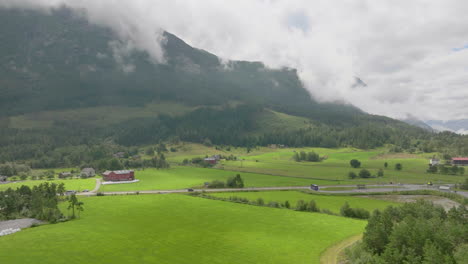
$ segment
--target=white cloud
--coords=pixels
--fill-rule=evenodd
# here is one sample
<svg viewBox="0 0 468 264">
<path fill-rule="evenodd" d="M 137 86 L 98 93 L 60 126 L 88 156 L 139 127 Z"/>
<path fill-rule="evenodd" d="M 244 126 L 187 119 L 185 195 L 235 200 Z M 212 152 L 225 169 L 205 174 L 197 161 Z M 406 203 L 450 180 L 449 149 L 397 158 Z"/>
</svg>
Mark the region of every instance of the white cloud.
<svg viewBox="0 0 468 264">
<path fill-rule="evenodd" d="M 77 9 L 85 9 L 90 22 L 112 27 L 126 46 L 148 51 L 155 62 L 164 62 L 164 53 L 160 44 L 162 29 L 172 32 L 194 46 L 205 49 L 227 59 L 253 60 L 262 61 L 270 67 L 292 67 L 297 69 L 302 81 L 314 97 L 323 100 L 346 100 L 368 112 L 402 118 L 408 113 L 423 119 L 445 119 L 468 118 L 468 74 L 468 49 L 453 50 L 468 45 L 468 2 L 460 0 L 435 1 L 421 0 L 406 1 L 400 0 L 375 1 L 371 0 L 321 1 L 293 0 L 245 0 L 229 1 L 207 0 L 176 0 L 172 1 L 150 0 L 0 0 L 0 4 L 14 6 L 55 7 L 64 4 Z M 368 84 L 364 87 L 352 88 L 354 76 L 358 76 Z"/>
</svg>

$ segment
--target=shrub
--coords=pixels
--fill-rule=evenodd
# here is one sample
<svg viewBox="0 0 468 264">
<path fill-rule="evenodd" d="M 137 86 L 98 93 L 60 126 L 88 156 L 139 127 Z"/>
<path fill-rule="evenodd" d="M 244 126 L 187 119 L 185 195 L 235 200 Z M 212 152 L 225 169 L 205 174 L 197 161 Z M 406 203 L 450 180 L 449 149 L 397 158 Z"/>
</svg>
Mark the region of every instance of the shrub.
<svg viewBox="0 0 468 264">
<path fill-rule="evenodd" d="M 357 178 L 357 174 L 355 172 L 351 171 L 348 173 L 348 178 L 353 179 Z"/>
<path fill-rule="evenodd" d="M 362 178 L 371 178 L 371 173 L 366 169 L 361 169 L 361 171 L 359 173 L 359 177 Z"/>
<path fill-rule="evenodd" d="M 298 211 L 306 211 L 307 209 L 307 205 L 303 200 L 299 200 L 296 205 L 296 208 L 294 208 Z"/>
<path fill-rule="evenodd" d="M 352 159 L 350 162 L 351 167 L 355 168 L 359 168 L 361 166 L 361 162 L 356 159 Z"/>
<path fill-rule="evenodd" d="M 396 165 L 395 163 L 395 170 L 399 170 L 398 171 L 402 170 L 402 164 L 401 163 L 397 163 Z"/>
<path fill-rule="evenodd" d="M 258 198 L 257 200 L 257 204 L 261 206 L 263 206 L 265 203 L 263 199 L 262 198 Z"/>
<path fill-rule="evenodd" d="M 215 181 L 210 182 L 207 187 L 210 188 L 223 188 L 225 187 L 225 183 L 221 181 L 217 180 L 213 180 Z"/>
<path fill-rule="evenodd" d="M 314 212 L 318 212 L 320 211 L 315 201 L 313 200 L 311 200 L 308 205 L 307 210 L 308 208 L 308 211 Z"/>
</svg>

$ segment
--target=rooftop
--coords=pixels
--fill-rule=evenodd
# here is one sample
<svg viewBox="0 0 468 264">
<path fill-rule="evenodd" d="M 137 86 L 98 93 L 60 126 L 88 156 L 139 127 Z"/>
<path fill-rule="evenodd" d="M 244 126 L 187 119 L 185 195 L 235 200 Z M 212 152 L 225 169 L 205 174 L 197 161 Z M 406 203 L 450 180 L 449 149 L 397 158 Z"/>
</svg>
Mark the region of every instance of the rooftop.
<svg viewBox="0 0 468 264">
<path fill-rule="evenodd" d="M 454 157 L 456 158 L 452 158 L 452 160 L 461 161 L 468 161 L 468 157 Z"/>
</svg>

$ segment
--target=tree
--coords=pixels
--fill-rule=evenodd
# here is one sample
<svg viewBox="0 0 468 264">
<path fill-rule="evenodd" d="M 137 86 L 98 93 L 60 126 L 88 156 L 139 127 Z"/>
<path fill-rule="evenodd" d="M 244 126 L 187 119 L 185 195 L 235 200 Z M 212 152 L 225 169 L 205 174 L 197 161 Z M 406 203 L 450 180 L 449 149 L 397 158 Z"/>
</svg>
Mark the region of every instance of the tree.
<svg viewBox="0 0 468 264">
<path fill-rule="evenodd" d="M 78 217 L 80 217 L 80 211 L 81 213 L 84 209 L 83 207 L 84 203 L 82 201 L 78 201 L 76 204 L 76 209 L 78 212 Z"/>
<path fill-rule="evenodd" d="M 296 203 L 296 208 L 294 208 L 298 211 L 306 211 L 307 209 L 307 204 L 302 200 L 298 200 L 297 205 Z"/>
<path fill-rule="evenodd" d="M 348 173 L 348 177 L 351 179 L 353 179 L 357 178 L 357 176 L 355 172 L 351 171 Z"/>
<path fill-rule="evenodd" d="M 293 159 L 297 162 L 299 162 L 301 160 L 298 152 L 295 152 L 294 157 L 293 155 Z"/>
<path fill-rule="evenodd" d="M 150 147 L 145 150 L 145 154 L 149 156 L 154 156 L 155 152 L 153 147 Z"/>
<path fill-rule="evenodd" d="M 377 176 L 379 177 L 383 177 L 384 176 L 384 172 L 383 169 L 379 169 L 378 172 Z"/>
<path fill-rule="evenodd" d="M 68 199 L 69 207 L 68 205 L 68 210 L 72 209 L 72 214 L 71 219 L 74 219 L 76 217 L 75 214 L 75 208 L 77 207 L 78 201 L 78 200 L 75 194 L 71 194 L 69 198 Z"/>
<path fill-rule="evenodd" d="M 395 163 L 395 169 L 399 171 L 402 170 L 402 164 L 401 163 L 397 163 L 396 165 Z"/>
<path fill-rule="evenodd" d="M 244 186 L 243 180 L 242 179 L 240 175 L 241 174 L 237 174 L 236 176 L 228 178 L 227 183 L 226 181 L 226 186 L 230 188 L 243 188 Z"/>
<path fill-rule="evenodd" d="M 386 168 L 388 167 L 388 163 L 386 161 L 384 164 L 385 169 Z"/>
<path fill-rule="evenodd" d="M 361 166 L 361 162 L 356 159 L 352 159 L 350 162 L 351 167 L 355 168 L 359 168 Z"/>
<path fill-rule="evenodd" d="M 371 173 L 366 169 L 361 169 L 359 173 L 359 177 L 362 178 L 371 178 Z"/>
<path fill-rule="evenodd" d="M 308 211 L 315 212 L 319 212 L 320 210 L 317 205 L 315 201 L 313 200 L 311 200 L 308 205 Z"/>
<path fill-rule="evenodd" d="M 289 201 L 285 201 L 284 207 L 289 209 L 290 208 L 290 204 Z"/>
<path fill-rule="evenodd" d="M 114 158 L 110 160 L 109 165 L 109 169 L 112 170 L 119 170 L 123 169 L 123 167 L 119 160 L 115 158 Z"/>
<path fill-rule="evenodd" d="M 63 196 L 66 190 L 65 191 L 65 186 L 63 182 L 61 183 L 57 186 L 57 193 L 61 196 Z"/>
</svg>

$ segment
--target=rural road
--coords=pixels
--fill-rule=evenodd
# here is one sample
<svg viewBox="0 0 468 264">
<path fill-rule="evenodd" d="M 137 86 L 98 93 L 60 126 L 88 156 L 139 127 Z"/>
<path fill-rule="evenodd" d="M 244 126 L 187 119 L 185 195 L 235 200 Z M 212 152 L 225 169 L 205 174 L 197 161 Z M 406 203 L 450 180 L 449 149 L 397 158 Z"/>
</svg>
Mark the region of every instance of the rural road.
<svg viewBox="0 0 468 264">
<path fill-rule="evenodd" d="M 357 193 L 380 192 L 402 191 L 417 190 L 438 190 L 434 187 L 429 187 L 426 185 L 403 184 L 401 185 L 366 185 L 366 189 L 358 189 L 338 191 L 333 191 L 319 190 L 318 193 Z M 193 189 L 194 192 L 230 192 L 253 191 L 262 191 L 285 190 L 310 190 L 310 186 L 297 186 L 293 187 L 259 187 L 237 188 L 202 189 Z M 189 193 L 188 189 L 178 189 L 174 190 L 157 190 L 135 191 L 127 191 L 105 192 L 102 194 L 109 195 L 144 194 L 159 194 L 182 193 Z M 91 196 L 96 195 L 101 183 L 97 181 L 96 184 L 96 188 L 92 192 L 84 193 L 78 193 L 77 195 Z M 356 187 L 356 185 L 333 185 L 325 187 Z M 459 191 L 456 193 L 468 198 L 468 192 Z M 371 188 L 376 187 L 378 188 Z"/>
</svg>

